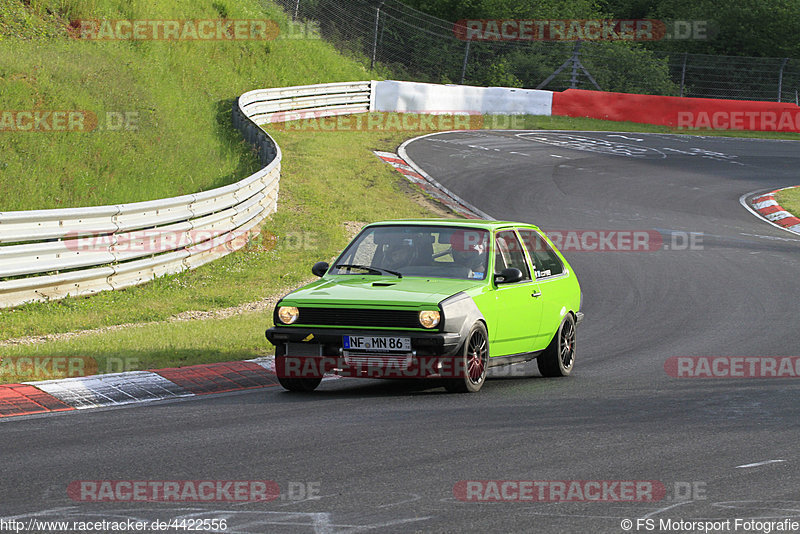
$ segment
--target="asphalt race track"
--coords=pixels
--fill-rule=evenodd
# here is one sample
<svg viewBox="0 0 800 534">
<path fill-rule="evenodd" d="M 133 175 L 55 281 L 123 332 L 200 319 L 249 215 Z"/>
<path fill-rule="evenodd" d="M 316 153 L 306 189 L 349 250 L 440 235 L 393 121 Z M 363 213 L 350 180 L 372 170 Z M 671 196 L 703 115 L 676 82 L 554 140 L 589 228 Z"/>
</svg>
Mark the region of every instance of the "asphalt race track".
<svg viewBox="0 0 800 534">
<path fill-rule="evenodd" d="M 329 380 L 311 395 L 290 394 L 276 388 L 132 407 L 8 420 L 0 425 L 2 473 L 0 518 L 77 520 L 203 518 L 228 520 L 228 533 L 460 532 L 621 533 L 623 519 L 633 519 L 633 532 L 647 532 L 645 519 L 659 520 L 800 519 L 800 378 L 673 378 L 664 370 L 668 359 L 680 356 L 800 356 L 800 238 L 757 219 L 739 203 L 742 195 L 800 183 L 800 146 L 797 142 L 661 135 L 539 131 L 535 132 L 454 132 L 419 139 L 407 147 L 409 157 L 446 187 L 495 218 L 534 222 L 547 231 L 646 231 L 664 241 L 643 251 L 564 251 L 582 282 L 586 319 L 579 329 L 576 369 L 568 379 L 541 379 L 533 364 L 494 375 L 477 395 L 452 395 L 426 382 Z M 284 496 L 269 503 L 97 503 L 72 501 L 65 488 L 76 480 L 270 480 L 278 483 Z M 454 497 L 454 486 L 469 480 L 585 481 L 657 481 L 667 494 L 655 502 L 633 502 L 612 494 L 605 502 L 463 502 Z"/>
</svg>

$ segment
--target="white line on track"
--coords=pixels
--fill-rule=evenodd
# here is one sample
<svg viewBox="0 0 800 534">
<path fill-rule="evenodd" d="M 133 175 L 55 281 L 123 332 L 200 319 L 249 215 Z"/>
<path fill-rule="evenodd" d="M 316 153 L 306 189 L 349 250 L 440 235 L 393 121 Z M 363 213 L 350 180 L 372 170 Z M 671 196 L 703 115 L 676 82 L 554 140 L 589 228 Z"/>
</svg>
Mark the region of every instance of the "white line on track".
<svg viewBox="0 0 800 534">
<path fill-rule="evenodd" d="M 770 460 L 754 463 L 740 465 L 735 467 L 738 469 L 741 468 L 747 468 L 758 467 L 771 464 L 778 463 L 786 462 L 786 460 L 778 459 L 776 460 Z"/>
<path fill-rule="evenodd" d="M 640 138 L 636 138 L 628 137 L 624 135 L 616 134 L 609 134 L 611 135 L 607 135 L 607 137 L 615 137 L 633 141 L 640 142 L 644 140 L 645 139 Z"/>
<path fill-rule="evenodd" d="M 651 517 L 676 507 L 680 506 L 694 502 L 695 501 L 684 501 L 675 503 L 665 507 L 659 509 L 644 515 L 641 519 L 647 519 Z"/>
</svg>

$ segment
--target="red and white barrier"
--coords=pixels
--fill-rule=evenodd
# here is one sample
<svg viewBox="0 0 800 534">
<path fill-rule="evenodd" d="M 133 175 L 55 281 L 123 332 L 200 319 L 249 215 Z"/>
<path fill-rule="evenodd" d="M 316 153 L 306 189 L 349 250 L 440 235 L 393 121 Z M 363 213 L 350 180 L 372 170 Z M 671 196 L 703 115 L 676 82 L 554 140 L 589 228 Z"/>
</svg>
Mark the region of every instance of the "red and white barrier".
<svg viewBox="0 0 800 534">
<path fill-rule="evenodd" d="M 800 132 L 800 107 L 793 104 L 783 103 L 644 95 L 570 89 L 553 95 L 552 116 L 582 117 L 660 125 L 691 130 L 738 130 Z"/>
<path fill-rule="evenodd" d="M 431 113 L 458 113 L 550 115 L 553 97 L 553 93 L 549 91 L 495 87 L 481 87 L 458 85 L 444 85 L 397 81 L 380 81 L 373 84 L 373 95 L 370 111 L 387 112 Z"/>
</svg>

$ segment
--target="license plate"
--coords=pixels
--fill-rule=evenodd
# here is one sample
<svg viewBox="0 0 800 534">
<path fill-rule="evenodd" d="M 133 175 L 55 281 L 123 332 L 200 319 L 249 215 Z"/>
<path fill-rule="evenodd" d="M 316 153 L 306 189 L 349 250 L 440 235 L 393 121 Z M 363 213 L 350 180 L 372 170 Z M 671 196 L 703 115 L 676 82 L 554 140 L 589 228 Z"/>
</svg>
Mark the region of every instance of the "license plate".
<svg viewBox="0 0 800 534">
<path fill-rule="evenodd" d="M 411 352 L 411 341 L 410 337 L 379 336 L 343 336 L 343 349 L 350 351 L 365 351 L 388 352 L 392 351 L 403 352 Z"/>
</svg>

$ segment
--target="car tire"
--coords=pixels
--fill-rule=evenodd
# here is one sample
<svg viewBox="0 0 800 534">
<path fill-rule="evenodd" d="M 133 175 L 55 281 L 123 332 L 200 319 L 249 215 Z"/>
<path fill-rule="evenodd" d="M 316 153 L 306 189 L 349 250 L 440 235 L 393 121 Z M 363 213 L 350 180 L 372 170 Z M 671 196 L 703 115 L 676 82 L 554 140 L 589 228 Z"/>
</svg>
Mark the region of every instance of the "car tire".
<svg viewBox="0 0 800 534">
<path fill-rule="evenodd" d="M 278 380 L 281 386 L 285 389 L 291 392 L 313 392 L 320 383 L 322 378 L 280 378 L 279 376 Z"/>
<path fill-rule="evenodd" d="M 545 377 L 561 377 L 568 376 L 571 372 L 574 366 L 576 343 L 576 323 L 573 315 L 569 312 L 562 321 L 557 331 L 552 340 L 545 350 L 537 357 L 537 363 L 540 373 Z"/>
<path fill-rule="evenodd" d="M 322 377 L 298 378 L 286 378 L 278 376 L 278 382 L 283 388 L 291 392 L 310 392 L 315 390 L 322 380 Z M 276 346 L 275 354 L 276 368 L 277 369 L 283 368 L 278 362 L 285 357 L 284 347 L 283 344 Z"/>
<path fill-rule="evenodd" d="M 445 379 L 444 386 L 447 391 L 455 393 L 474 393 L 480 390 L 486 378 L 489 358 L 489 347 L 487 330 L 483 322 L 477 322 L 472 327 L 462 347 L 461 352 L 456 361 L 460 370 L 464 372 L 461 378 L 451 378 Z"/>
</svg>

